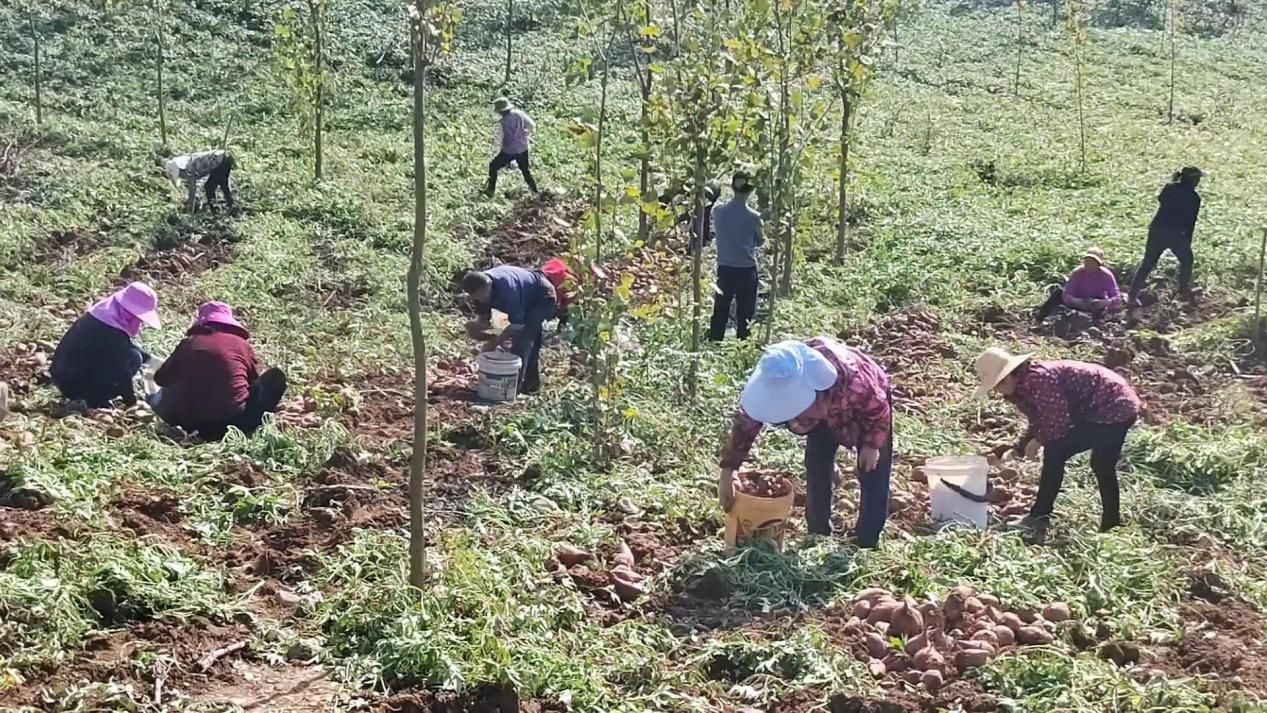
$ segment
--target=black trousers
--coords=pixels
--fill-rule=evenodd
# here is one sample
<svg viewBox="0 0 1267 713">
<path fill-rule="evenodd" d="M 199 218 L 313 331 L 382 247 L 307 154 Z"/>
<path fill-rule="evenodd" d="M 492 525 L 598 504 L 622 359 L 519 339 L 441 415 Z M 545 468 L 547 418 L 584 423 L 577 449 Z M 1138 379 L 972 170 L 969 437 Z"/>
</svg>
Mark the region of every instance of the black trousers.
<svg viewBox="0 0 1267 713">
<path fill-rule="evenodd" d="M 490 162 L 488 180 L 486 187 L 486 193 L 491 196 L 495 191 L 498 173 L 503 169 L 509 166 L 511 162 L 515 162 L 519 168 L 528 187 L 534 194 L 539 191 L 530 170 L 529 155 L 527 151 L 520 154 L 510 154 L 503 151 L 498 153 L 496 157 Z"/>
<path fill-rule="evenodd" d="M 233 155 L 226 155 L 223 161 L 209 174 L 204 186 L 207 198 L 208 208 L 214 202 L 218 188 L 223 191 L 226 204 L 231 207 L 235 204 L 230 187 L 230 175 L 235 164 Z"/>
<path fill-rule="evenodd" d="M 520 377 L 519 392 L 529 394 L 537 392 L 540 388 L 540 352 L 543 340 L 543 323 L 556 315 L 556 297 L 552 288 L 526 311 L 524 328 L 513 336 L 511 352 L 522 359 Z"/>
<path fill-rule="evenodd" d="M 729 322 L 732 301 L 736 302 L 736 336 L 741 339 L 746 339 L 750 334 L 749 326 L 755 312 L 759 283 L 759 277 L 756 267 L 746 268 L 719 266 L 717 284 L 720 292 L 714 296 L 714 304 L 708 336 L 711 341 L 721 341 L 724 337 L 726 328 Z"/>
<path fill-rule="evenodd" d="M 266 413 L 272 413 L 276 411 L 287 389 L 287 378 L 280 369 L 273 368 L 263 372 L 251 387 L 242 412 L 226 422 L 202 425 L 192 429 L 204 440 L 221 440 L 230 426 L 235 427 L 248 436 L 252 434 L 259 428 Z"/>
<path fill-rule="evenodd" d="M 1155 268 L 1161 256 L 1168 250 L 1179 260 L 1179 289 L 1182 295 L 1190 295 L 1194 260 L 1192 249 L 1192 233 L 1166 226 L 1151 225 L 1144 257 L 1133 278 L 1129 294 L 1131 300 L 1137 298 L 1151 273 Z"/>
<path fill-rule="evenodd" d="M 1102 505 L 1101 531 L 1106 531 L 1120 524 L 1120 489 L 1117 473 L 1117 467 L 1127 434 L 1136 422 L 1132 420 L 1115 424 L 1080 423 L 1074 426 L 1064 438 L 1045 445 L 1039 489 L 1030 513 L 1031 517 L 1042 518 L 1049 517 L 1053 510 L 1055 500 L 1062 486 L 1068 460 L 1079 453 L 1090 451 L 1091 467 L 1098 484 Z"/>
</svg>

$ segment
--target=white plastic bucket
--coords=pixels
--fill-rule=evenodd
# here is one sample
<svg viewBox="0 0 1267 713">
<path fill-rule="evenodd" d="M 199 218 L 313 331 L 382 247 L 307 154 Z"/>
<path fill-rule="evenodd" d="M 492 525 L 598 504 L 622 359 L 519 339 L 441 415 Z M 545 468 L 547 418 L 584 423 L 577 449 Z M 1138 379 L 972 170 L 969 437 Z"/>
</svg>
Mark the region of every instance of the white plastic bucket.
<svg viewBox="0 0 1267 713">
<path fill-rule="evenodd" d="M 932 520 L 936 523 L 954 522 L 967 524 L 979 529 L 985 529 L 988 524 L 988 503 L 971 500 L 946 484 L 952 484 L 969 493 L 985 498 L 987 493 L 989 465 L 984 456 L 948 456 L 928 459 L 925 466 L 929 487 L 929 495 Z"/>
<path fill-rule="evenodd" d="M 482 400 L 496 402 L 510 402 L 516 398 L 522 361 L 519 356 L 503 351 L 481 352 L 477 358 L 478 377 L 477 396 Z"/>
</svg>

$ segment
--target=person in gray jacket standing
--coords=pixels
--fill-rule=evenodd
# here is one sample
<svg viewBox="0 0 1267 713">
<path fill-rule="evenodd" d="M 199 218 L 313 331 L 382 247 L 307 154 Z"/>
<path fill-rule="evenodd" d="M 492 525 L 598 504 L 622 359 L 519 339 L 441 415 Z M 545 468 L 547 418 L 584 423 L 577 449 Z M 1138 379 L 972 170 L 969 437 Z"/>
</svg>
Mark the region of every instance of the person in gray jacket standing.
<svg viewBox="0 0 1267 713">
<path fill-rule="evenodd" d="M 749 337 L 749 326 L 755 312 L 759 284 L 756 251 L 764 243 L 760 213 L 747 204 L 754 188 L 748 172 L 736 171 L 732 178 L 733 197 L 729 202 L 715 206 L 712 210 L 712 224 L 717 246 L 717 287 L 708 338 L 713 341 L 722 341 L 729 320 L 732 301 L 736 302 L 736 335 L 740 340 Z"/>
</svg>

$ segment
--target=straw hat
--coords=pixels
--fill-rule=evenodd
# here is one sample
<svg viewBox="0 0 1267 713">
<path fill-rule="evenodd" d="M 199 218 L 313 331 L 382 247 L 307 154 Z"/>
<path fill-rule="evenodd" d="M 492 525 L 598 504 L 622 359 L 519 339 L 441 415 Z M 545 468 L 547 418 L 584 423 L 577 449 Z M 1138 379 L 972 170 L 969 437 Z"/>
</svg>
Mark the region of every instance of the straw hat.
<svg viewBox="0 0 1267 713">
<path fill-rule="evenodd" d="M 769 424 L 784 423 L 797 417 L 812 405 L 818 392 L 830 388 L 838 378 L 836 370 L 824 356 L 800 341 L 788 340 L 767 347 L 741 394 L 740 405 L 752 419 Z"/>
<path fill-rule="evenodd" d="M 1104 251 L 1098 247 L 1092 247 L 1087 249 L 1083 257 L 1094 259 L 1100 266 L 1104 266 L 1106 262 Z"/>
<path fill-rule="evenodd" d="M 1011 373 L 1031 359 L 1032 354 L 1013 355 L 1000 348 L 992 347 L 981 354 L 977 361 L 976 368 L 980 383 L 973 395 L 974 400 L 982 400 Z"/>
</svg>

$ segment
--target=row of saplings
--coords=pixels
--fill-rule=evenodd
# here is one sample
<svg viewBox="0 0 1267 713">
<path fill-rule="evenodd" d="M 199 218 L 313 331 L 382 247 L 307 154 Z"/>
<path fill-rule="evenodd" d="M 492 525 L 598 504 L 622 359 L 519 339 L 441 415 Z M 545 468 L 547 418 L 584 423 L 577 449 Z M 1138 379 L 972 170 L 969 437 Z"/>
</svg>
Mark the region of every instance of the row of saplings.
<svg viewBox="0 0 1267 713">
<path fill-rule="evenodd" d="M 1048 604 L 1040 613 L 1023 609 L 1006 610 L 997 597 L 977 592 L 969 586 L 960 586 L 952 591 L 943 603 L 927 602 L 918 605 L 910 596 L 899 600 L 887 590 L 875 588 L 862 591 L 854 598 L 851 617 L 844 627 L 845 632 L 858 638 L 853 654 L 867 663 L 869 670 L 877 679 L 893 673 L 912 685 L 921 685 L 934 692 L 957 673 L 983 666 L 1004 650 L 1015 645 L 1045 645 L 1053 643 L 1056 624 L 1070 620 L 1072 615 L 1069 605 L 1061 603 Z"/>
</svg>

